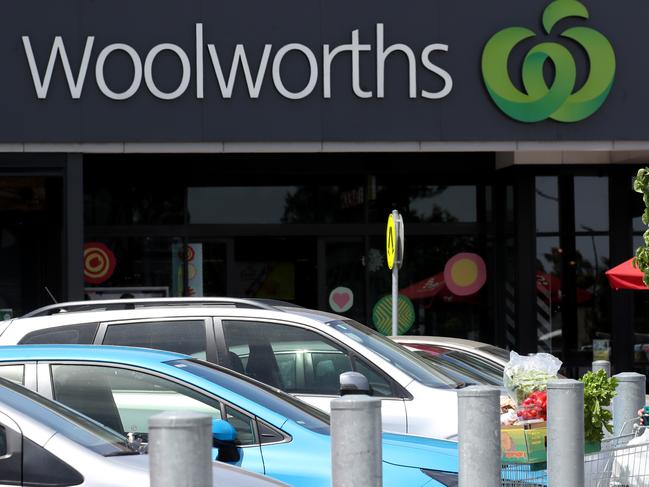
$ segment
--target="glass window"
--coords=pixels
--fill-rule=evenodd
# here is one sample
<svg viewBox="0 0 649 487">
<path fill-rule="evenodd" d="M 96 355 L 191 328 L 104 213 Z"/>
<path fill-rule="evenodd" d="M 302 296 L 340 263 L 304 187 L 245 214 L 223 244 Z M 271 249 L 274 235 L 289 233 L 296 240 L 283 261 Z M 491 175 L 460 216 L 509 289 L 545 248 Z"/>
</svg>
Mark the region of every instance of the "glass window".
<svg viewBox="0 0 649 487">
<path fill-rule="evenodd" d="M 312 431 L 323 434 L 329 434 L 329 415 L 318 409 L 286 393 L 251 380 L 241 375 L 232 373 L 222 368 L 218 368 L 207 362 L 192 359 L 171 361 L 167 363 L 182 370 L 207 380 L 229 390 L 302 426 Z"/>
<path fill-rule="evenodd" d="M 23 337 L 18 344 L 93 344 L 98 326 L 96 323 L 89 323 L 87 324 L 82 324 L 63 326 L 52 328 L 48 328 L 32 332 Z"/>
<path fill-rule="evenodd" d="M 378 182 L 376 189 L 376 198 L 372 205 L 372 221 L 378 221 L 382 222 L 387 219 L 387 215 L 396 207 L 401 209 L 401 213 L 406 223 L 425 222 L 448 223 L 455 222 L 468 223 L 477 221 L 477 190 L 475 185 L 436 185 L 412 184 L 412 179 L 407 181 L 390 179 Z"/>
<path fill-rule="evenodd" d="M 257 444 L 258 442 L 255 435 L 254 420 L 249 416 L 229 406 L 225 406 L 226 420 L 237 430 L 237 440 L 239 444 L 246 445 Z"/>
<path fill-rule="evenodd" d="M 535 186 L 536 196 L 535 200 L 536 208 L 536 226 L 537 232 L 559 232 L 559 209 L 558 178 L 555 176 L 537 176 L 535 179 Z"/>
<path fill-rule="evenodd" d="M 363 345 L 412 378 L 427 386 L 439 388 L 454 388 L 458 385 L 447 377 L 437 374 L 431 369 L 415 354 L 366 326 L 351 320 L 340 321 L 336 320 L 326 324 Z"/>
<path fill-rule="evenodd" d="M 84 479 L 80 473 L 45 449 L 25 437 L 23 440 L 23 481 L 22 485 L 26 487 L 63 487 L 77 485 L 83 483 Z"/>
<path fill-rule="evenodd" d="M 152 415 L 171 410 L 178 411 L 191 411 L 209 415 L 216 419 L 221 419 L 220 402 L 182 385 L 139 371 L 106 366 L 74 365 L 51 365 L 54 393 L 54 399 L 121 433 L 131 432 L 146 440 L 147 436 L 149 419 Z"/>
<path fill-rule="evenodd" d="M 20 385 L 24 385 L 24 365 L 0 365 L 0 377 L 11 381 L 15 383 Z"/>
<path fill-rule="evenodd" d="M 158 349 L 191 355 L 197 358 L 206 359 L 206 335 L 205 322 L 201 320 L 176 320 L 172 321 L 143 322 L 123 324 L 108 324 L 103 344 L 107 345 L 130 346 Z"/>
<path fill-rule="evenodd" d="M 394 391 L 389 381 L 366 363 L 362 360 L 355 358 L 355 370 L 366 377 L 373 391 L 373 395 L 379 397 L 389 397 L 394 396 Z"/>
<path fill-rule="evenodd" d="M 586 231 L 608 231 L 609 227 L 609 208 L 608 185 L 608 177 L 598 177 L 574 176 L 575 227 L 575 231 L 579 232 Z"/>
<path fill-rule="evenodd" d="M 15 440 L 19 445 L 21 441 L 21 434 L 0 424 L 0 485 L 21 485 L 22 474 L 21 455 L 21 451 L 13 452 L 9 452 L 8 448 L 12 441 L 10 440 Z"/>
<path fill-rule="evenodd" d="M 239 356 L 244 364 L 246 375 L 277 388 L 294 393 L 308 393 L 334 395 L 339 392 L 339 374 L 352 370 L 350 358 L 344 351 L 329 340 L 316 333 L 294 326 L 265 322 L 223 320 L 223 327 L 227 349 Z M 294 368 L 285 366 L 280 368 L 280 362 L 285 362 L 286 355 L 295 357 L 296 364 L 303 364 L 310 359 L 312 366 L 303 368 L 305 380 L 300 384 L 299 376 L 294 375 Z"/>
<path fill-rule="evenodd" d="M 117 264 L 113 273 L 108 280 L 99 285 L 103 292 L 96 299 L 107 296 L 106 288 L 119 287 L 117 298 L 127 291 L 122 288 L 133 289 L 130 293 L 137 297 L 184 296 L 182 273 L 182 261 L 179 255 L 184 247 L 183 239 L 179 237 L 100 237 L 86 234 L 86 241 L 97 241 L 104 244 L 114 253 Z M 92 285 L 86 288 L 86 297 L 92 299 L 94 295 Z M 141 290 L 136 288 L 150 288 Z"/>
<path fill-rule="evenodd" d="M 315 221 L 312 191 L 299 186 L 239 186 L 227 187 L 190 187 L 187 194 L 188 202 L 189 222 L 195 224 L 267 224 L 290 223 L 297 208 L 302 213 L 296 220 L 310 222 Z"/>
<path fill-rule="evenodd" d="M 137 454 L 127 445 L 126 438 L 88 418 L 74 410 L 59 403 L 48 399 L 30 390 L 0 378 L 0 398 L 2 402 L 31 418 L 37 418 L 38 422 L 86 448 L 104 456 L 111 456 L 129 454 Z M 84 393 L 80 390 L 79 395 Z"/>
<path fill-rule="evenodd" d="M 537 259 L 536 282 L 537 347 L 537 351 L 561 355 L 562 350 L 561 279 L 561 265 L 563 253 L 559 243 L 559 237 L 552 236 L 548 237 L 537 237 L 536 242 Z"/>
</svg>

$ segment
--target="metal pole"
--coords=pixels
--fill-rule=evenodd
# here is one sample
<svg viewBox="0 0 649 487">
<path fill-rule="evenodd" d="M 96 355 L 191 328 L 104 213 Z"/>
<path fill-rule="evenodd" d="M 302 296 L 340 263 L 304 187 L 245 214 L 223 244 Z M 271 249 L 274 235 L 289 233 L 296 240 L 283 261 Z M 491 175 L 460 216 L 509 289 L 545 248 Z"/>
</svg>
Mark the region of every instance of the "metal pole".
<svg viewBox="0 0 649 487">
<path fill-rule="evenodd" d="M 645 398 L 646 376 L 644 375 L 632 372 L 627 372 L 618 374 L 614 376 L 618 382 L 616 391 L 617 393 L 613 400 L 613 417 L 614 435 L 617 436 L 632 432 L 631 420 L 638 418 L 637 411 L 645 405 Z"/>
<path fill-rule="evenodd" d="M 396 248 L 394 264 L 392 271 L 392 336 L 398 336 L 398 272 L 399 274 L 398 265 L 399 253 L 398 249 L 399 235 L 399 222 L 398 224 L 399 215 L 398 211 L 394 210 L 392 212 L 392 216 L 395 223 L 395 250 Z"/>
<path fill-rule="evenodd" d="M 458 437 L 459 459 L 459 487 L 501 487 L 501 480 L 500 393 L 499 389 L 491 386 L 473 386 L 458 391 Z"/>
<path fill-rule="evenodd" d="M 182 411 L 178 412 L 165 412 L 152 416 L 149 420 L 149 439 L 148 450 L 149 454 L 150 482 L 150 487 L 212 487 L 212 461 L 211 457 L 212 441 L 212 417 L 205 415 L 191 412 Z"/>
<path fill-rule="evenodd" d="M 547 418 L 548 432 L 547 439 L 548 461 L 548 485 L 555 487 L 583 487 L 585 482 L 584 467 L 584 384 L 580 381 L 569 379 L 550 381 L 547 387 L 548 398 L 547 403 Z"/>
<path fill-rule="evenodd" d="M 342 396 L 331 401 L 332 478 L 332 485 L 336 487 L 382 487 L 382 441 L 381 400 L 369 396 L 358 394 Z"/>
<path fill-rule="evenodd" d="M 610 361 L 602 360 L 597 360 L 599 361 L 594 361 L 592 364 L 592 370 L 593 372 L 597 372 L 599 370 L 605 370 L 606 372 L 607 377 L 610 377 L 611 373 L 611 365 Z"/>
</svg>

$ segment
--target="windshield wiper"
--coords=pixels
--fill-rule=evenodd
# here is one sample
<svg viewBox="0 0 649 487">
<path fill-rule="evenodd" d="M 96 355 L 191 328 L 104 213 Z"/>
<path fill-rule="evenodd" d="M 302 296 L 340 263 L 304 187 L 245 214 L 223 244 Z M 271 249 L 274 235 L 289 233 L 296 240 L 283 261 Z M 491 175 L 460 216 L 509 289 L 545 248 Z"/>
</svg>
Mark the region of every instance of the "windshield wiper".
<svg viewBox="0 0 649 487">
<path fill-rule="evenodd" d="M 118 451 L 106 454 L 105 457 L 128 456 L 129 455 L 140 455 L 140 453 L 136 451 L 130 450 L 132 451 Z"/>
</svg>

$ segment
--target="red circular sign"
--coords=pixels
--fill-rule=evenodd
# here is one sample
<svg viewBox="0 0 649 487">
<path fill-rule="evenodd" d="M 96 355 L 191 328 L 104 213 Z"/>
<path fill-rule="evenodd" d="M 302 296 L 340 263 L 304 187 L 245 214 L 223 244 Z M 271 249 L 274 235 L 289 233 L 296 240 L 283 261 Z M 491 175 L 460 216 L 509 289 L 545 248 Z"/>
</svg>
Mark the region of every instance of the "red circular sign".
<svg viewBox="0 0 649 487">
<path fill-rule="evenodd" d="M 97 242 L 89 242 L 84 245 L 84 281 L 89 284 L 100 284 L 108 280 L 112 275 L 116 266 L 116 259 L 114 253 L 104 244 Z"/>
</svg>

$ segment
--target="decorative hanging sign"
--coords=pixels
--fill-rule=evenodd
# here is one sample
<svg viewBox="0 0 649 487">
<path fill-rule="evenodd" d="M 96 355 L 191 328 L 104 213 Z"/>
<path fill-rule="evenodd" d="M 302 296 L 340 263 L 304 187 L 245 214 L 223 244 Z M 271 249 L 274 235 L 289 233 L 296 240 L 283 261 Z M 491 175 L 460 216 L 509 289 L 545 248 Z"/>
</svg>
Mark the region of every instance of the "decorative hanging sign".
<svg viewBox="0 0 649 487">
<path fill-rule="evenodd" d="M 105 244 L 97 242 L 89 242 L 84 245 L 84 281 L 89 284 L 95 285 L 100 284 L 111 278 L 116 266 L 116 258 L 114 254 Z"/>
<path fill-rule="evenodd" d="M 332 310 L 337 313 L 343 313 L 351 309 L 354 303 L 354 295 L 351 289 L 342 286 L 336 288 L 332 290 L 329 296 L 329 305 Z"/>
</svg>

